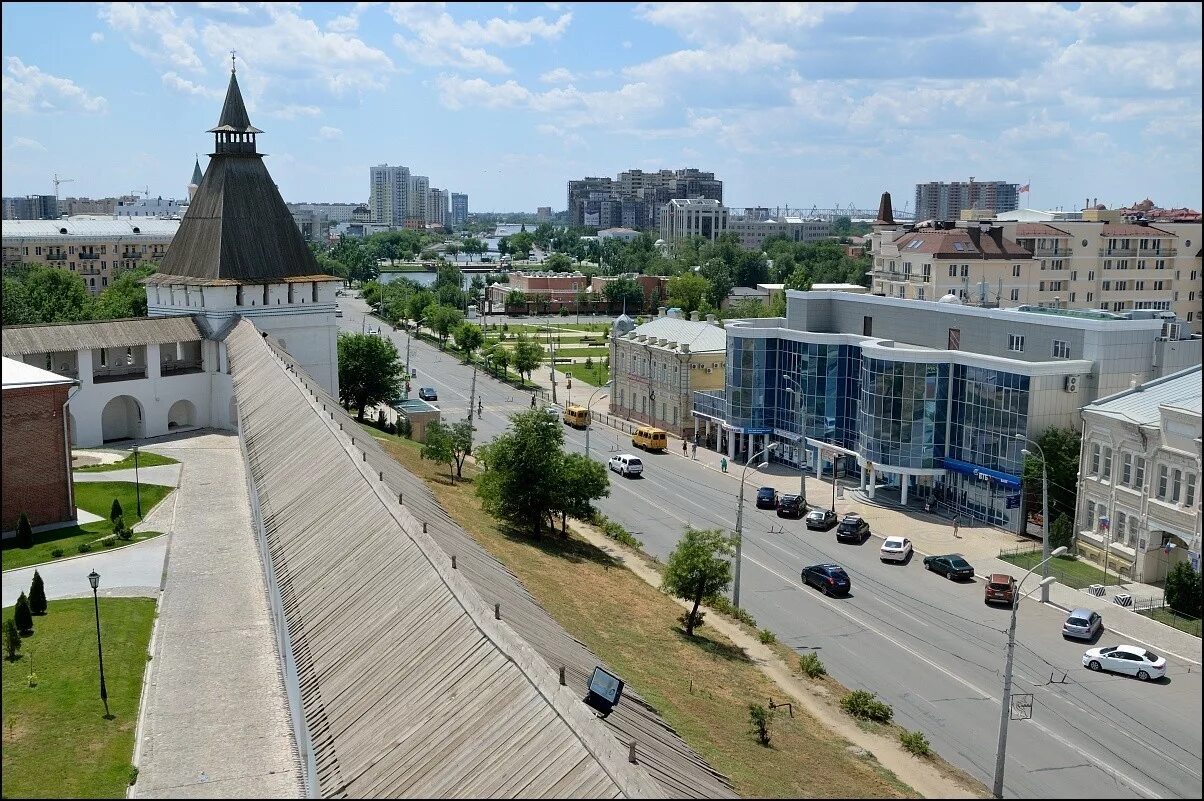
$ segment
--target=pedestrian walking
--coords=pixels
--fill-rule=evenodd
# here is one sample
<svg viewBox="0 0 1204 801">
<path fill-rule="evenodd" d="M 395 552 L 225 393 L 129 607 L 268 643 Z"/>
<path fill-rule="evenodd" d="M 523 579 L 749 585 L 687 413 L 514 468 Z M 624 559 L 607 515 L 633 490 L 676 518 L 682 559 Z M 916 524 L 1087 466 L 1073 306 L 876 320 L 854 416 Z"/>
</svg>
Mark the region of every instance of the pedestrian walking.
<svg viewBox="0 0 1204 801">
<path fill-rule="evenodd" d="M 534 392 L 531 397 L 530 407 L 533 409 L 536 407 L 536 395 Z"/>
<path fill-rule="evenodd" d="M 725 455 L 724 457 L 721 457 L 721 461 L 720 463 L 722 473 L 727 473 L 728 467 L 728 461 Z"/>
<path fill-rule="evenodd" d="M 953 523 L 953 533 L 956 538 L 960 538 L 959 531 L 959 519 L 955 516 Z"/>
<path fill-rule="evenodd" d="M 697 452 L 698 444 L 696 440 L 692 445 L 691 458 L 695 460 L 697 459 Z"/>
<path fill-rule="evenodd" d="M 687 442 L 683 438 L 682 443 L 682 449 L 683 455 L 684 457 L 687 453 Z"/>
</svg>

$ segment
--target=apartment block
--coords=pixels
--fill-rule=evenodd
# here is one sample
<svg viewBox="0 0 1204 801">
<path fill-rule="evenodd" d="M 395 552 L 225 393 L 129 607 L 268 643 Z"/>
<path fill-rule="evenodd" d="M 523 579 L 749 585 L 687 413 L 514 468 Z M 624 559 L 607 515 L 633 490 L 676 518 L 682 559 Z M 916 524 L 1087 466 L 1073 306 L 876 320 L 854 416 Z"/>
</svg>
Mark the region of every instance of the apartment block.
<svg viewBox="0 0 1204 801">
<path fill-rule="evenodd" d="M 20 197 L 3 197 L 3 220 L 33 220 L 56 219 L 60 216 L 58 209 L 58 199 L 53 195 L 32 195 Z"/>
<path fill-rule="evenodd" d="M 931 182 L 916 184 L 914 220 L 955 220 L 959 218 L 963 209 L 976 209 L 998 213 L 1018 209 L 1020 184 L 997 181 L 975 181 L 972 177 L 969 182 Z"/>
<path fill-rule="evenodd" d="M 88 290 L 95 294 L 107 287 L 119 270 L 132 268 L 148 261 L 158 261 L 164 256 L 180 225 L 179 219 L 126 218 L 120 219 L 40 220 L 6 220 L 2 222 L 3 266 L 21 263 L 59 267 L 80 276 Z"/>
<path fill-rule="evenodd" d="M 674 170 L 667 169 L 654 172 L 631 170 L 621 172 L 616 179 L 592 177 L 568 182 L 568 212 L 571 225 L 595 225 L 586 221 L 587 215 L 598 214 L 601 221 L 597 227 L 609 227 L 613 225 L 655 230 L 660 227 L 663 208 L 672 199 L 705 198 L 715 200 L 722 204 L 722 181 L 715 178 L 714 173 L 701 171 L 694 167 Z M 614 206 L 603 206 L 608 200 Z"/>
<path fill-rule="evenodd" d="M 370 182 L 369 205 L 372 222 L 399 228 L 403 226 L 409 207 L 410 172 L 408 167 L 382 164 L 370 168 Z"/>
<path fill-rule="evenodd" d="M 424 227 L 428 217 L 427 209 L 430 187 L 429 177 L 410 174 L 408 181 L 408 195 L 406 216 L 407 222 L 405 227 Z M 413 225 L 414 220 L 422 224 L 418 226 Z"/>
<path fill-rule="evenodd" d="M 446 189 L 432 188 L 428 192 L 427 213 L 426 220 L 428 224 L 443 226 L 448 225 L 449 215 L 449 193 Z"/>
<path fill-rule="evenodd" d="M 698 236 L 713 241 L 722 233 L 728 230 L 729 215 L 727 209 L 718 201 L 713 199 L 696 198 L 692 199 L 671 199 L 662 210 L 660 226 L 660 238 L 671 245 L 682 240 Z"/>
<path fill-rule="evenodd" d="M 468 222 L 469 210 L 469 195 L 461 193 L 451 193 L 450 199 L 451 205 L 451 221 L 452 225 L 463 225 Z"/>
<path fill-rule="evenodd" d="M 776 236 L 783 236 L 794 242 L 814 242 L 823 240 L 831 236 L 831 225 L 829 221 L 791 216 L 774 217 L 759 216 L 760 209 L 754 211 L 756 216 L 751 216 L 747 213 L 743 216 L 730 216 L 727 225 L 727 230 L 739 234 L 743 248 L 753 250 L 761 250 L 766 239 Z"/>
</svg>

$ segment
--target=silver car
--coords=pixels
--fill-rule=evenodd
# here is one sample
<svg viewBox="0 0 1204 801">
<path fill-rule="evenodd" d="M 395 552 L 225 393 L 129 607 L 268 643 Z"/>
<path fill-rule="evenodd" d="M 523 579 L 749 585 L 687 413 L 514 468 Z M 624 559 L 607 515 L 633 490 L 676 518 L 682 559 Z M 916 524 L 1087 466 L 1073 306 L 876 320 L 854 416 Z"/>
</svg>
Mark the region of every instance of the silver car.
<svg viewBox="0 0 1204 801">
<path fill-rule="evenodd" d="M 1102 618 L 1097 612 L 1083 608 L 1078 608 L 1070 612 L 1063 626 L 1062 631 L 1064 638 L 1073 638 L 1087 640 L 1093 639 L 1103 628 Z"/>
</svg>

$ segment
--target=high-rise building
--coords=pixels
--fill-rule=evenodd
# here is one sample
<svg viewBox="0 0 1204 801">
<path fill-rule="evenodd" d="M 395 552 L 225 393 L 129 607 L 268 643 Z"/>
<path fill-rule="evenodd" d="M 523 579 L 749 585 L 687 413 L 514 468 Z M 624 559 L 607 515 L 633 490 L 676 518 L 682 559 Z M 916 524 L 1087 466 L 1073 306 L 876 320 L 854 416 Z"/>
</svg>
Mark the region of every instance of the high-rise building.
<svg viewBox="0 0 1204 801">
<path fill-rule="evenodd" d="M 409 190 L 407 208 L 405 216 L 409 223 L 408 227 L 414 227 L 415 222 L 419 222 L 424 226 L 427 219 L 427 207 L 430 188 L 429 177 L 410 174 L 408 184 Z"/>
<path fill-rule="evenodd" d="M 596 193 L 611 194 L 613 187 L 613 181 L 608 177 L 587 177 L 583 179 L 568 181 L 567 192 L 567 206 L 569 218 L 569 225 L 578 227 L 586 225 L 584 221 L 585 215 L 584 203 Z"/>
<path fill-rule="evenodd" d="M 552 210 L 550 206 L 546 207 L 542 206 L 537 208 L 536 217 L 538 221 L 550 221 L 552 217 Z"/>
<path fill-rule="evenodd" d="M 647 173 L 641 170 L 630 170 L 619 173 L 617 179 L 589 177 L 568 182 L 568 212 L 570 225 L 592 225 L 585 221 L 587 213 L 598 213 L 597 203 L 607 198 L 623 204 L 613 224 L 644 229 L 659 228 L 662 209 L 670 200 L 700 198 L 715 200 L 722 204 L 722 181 L 716 179 L 713 173 L 700 171 L 696 167 Z M 588 202 L 593 212 L 587 212 L 585 206 Z"/>
<path fill-rule="evenodd" d="M 402 227 L 409 210 L 410 171 L 408 167 L 383 164 L 370 168 L 370 191 L 369 208 L 371 212 L 372 222 L 398 227 Z"/>
<path fill-rule="evenodd" d="M 969 182 L 933 182 L 917 184 L 915 192 L 915 217 L 916 221 L 929 220 L 955 220 L 960 218 L 962 210 L 978 210 L 998 213 L 1015 210 L 1019 205 L 1019 184 L 1000 181 L 975 181 L 972 177 Z"/>
<path fill-rule="evenodd" d="M 426 219 L 427 223 L 443 226 L 447 225 L 449 216 L 449 193 L 446 189 L 430 188 L 428 195 L 427 212 Z"/>
<path fill-rule="evenodd" d="M 467 194 L 459 193 L 451 193 L 451 225 L 463 225 L 467 223 L 469 211 L 469 199 Z"/>
<path fill-rule="evenodd" d="M 57 219 L 59 215 L 57 198 L 53 195 L 32 195 L 21 197 L 3 197 L 3 218 L 11 220 L 24 220 Z"/>
</svg>

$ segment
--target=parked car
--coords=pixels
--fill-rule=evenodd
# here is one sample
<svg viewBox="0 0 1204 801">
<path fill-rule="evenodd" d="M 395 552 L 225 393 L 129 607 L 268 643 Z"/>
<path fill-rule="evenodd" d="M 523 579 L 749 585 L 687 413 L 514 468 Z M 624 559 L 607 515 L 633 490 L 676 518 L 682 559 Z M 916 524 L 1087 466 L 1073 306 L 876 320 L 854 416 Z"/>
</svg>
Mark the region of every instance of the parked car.
<svg viewBox="0 0 1204 801">
<path fill-rule="evenodd" d="M 1016 579 L 1010 575 L 1006 574 L 991 574 L 985 586 L 985 603 L 1003 603 L 1010 607 L 1015 603 Z"/>
<path fill-rule="evenodd" d="M 343 317 L 343 313 L 341 309 L 336 309 L 335 314 L 336 318 L 340 318 Z"/>
<path fill-rule="evenodd" d="M 887 537 L 880 549 L 880 560 L 884 562 L 888 561 L 901 562 L 905 562 L 910 558 L 913 552 L 913 546 L 911 542 L 908 538 L 894 536 Z"/>
<path fill-rule="evenodd" d="M 1095 611 L 1083 608 L 1077 608 L 1070 612 L 1063 626 L 1062 631 L 1064 638 L 1072 638 L 1090 640 L 1103 630 L 1102 617 Z"/>
<path fill-rule="evenodd" d="M 928 570 L 939 573 L 951 580 L 968 579 L 974 579 L 974 568 L 959 554 L 946 554 L 948 555 L 930 556 L 924 558 L 924 567 Z"/>
<path fill-rule="evenodd" d="M 848 593 L 851 589 L 851 582 L 846 572 L 838 565 L 829 563 L 805 567 L 801 572 L 801 580 L 806 585 L 813 586 L 828 595 Z"/>
<path fill-rule="evenodd" d="M 868 522 L 858 514 L 850 513 L 844 516 L 837 527 L 837 540 L 841 542 L 850 542 L 863 543 L 870 535 L 870 528 Z"/>
<path fill-rule="evenodd" d="M 828 530 L 837 523 L 837 515 L 834 510 L 816 507 L 810 510 L 806 515 L 805 521 L 806 527 L 810 530 Z"/>
<path fill-rule="evenodd" d="M 760 508 L 775 509 L 777 504 L 777 494 L 775 488 L 766 486 L 758 488 L 756 498 L 756 507 Z"/>
<path fill-rule="evenodd" d="M 426 401 L 437 401 L 438 399 L 436 388 L 430 387 L 420 387 L 418 394 L 420 399 Z"/>
<path fill-rule="evenodd" d="M 639 457 L 629 454 L 618 454 L 610 458 L 608 463 L 609 469 L 614 471 L 625 477 L 642 474 L 643 464 Z"/>
<path fill-rule="evenodd" d="M 1099 671 L 1104 670 L 1134 676 L 1143 681 L 1163 678 L 1166 673 L 1166 659 L 1146 649 L 1130 645 L 1117 645 L 1090 649 L 1085 652 L 1083 658 L 1083 665 L 1092 670 Z"/>
<path fill-rule="evenodd" d="M 561 416 L 560 408 L 555 405 L 547 405 L 545 408 L 545 412 L 551 417 L 556 420 L 561 420 L 560 414 Z"/>
<path fill-rule="evenodd" d="M 791 517 L 797 519 L 803 516 L 806 508 L 800 496 L 796 494 L 784 494 L 778 499 L 776 509 L 778 517 Z"/>
</svg>

